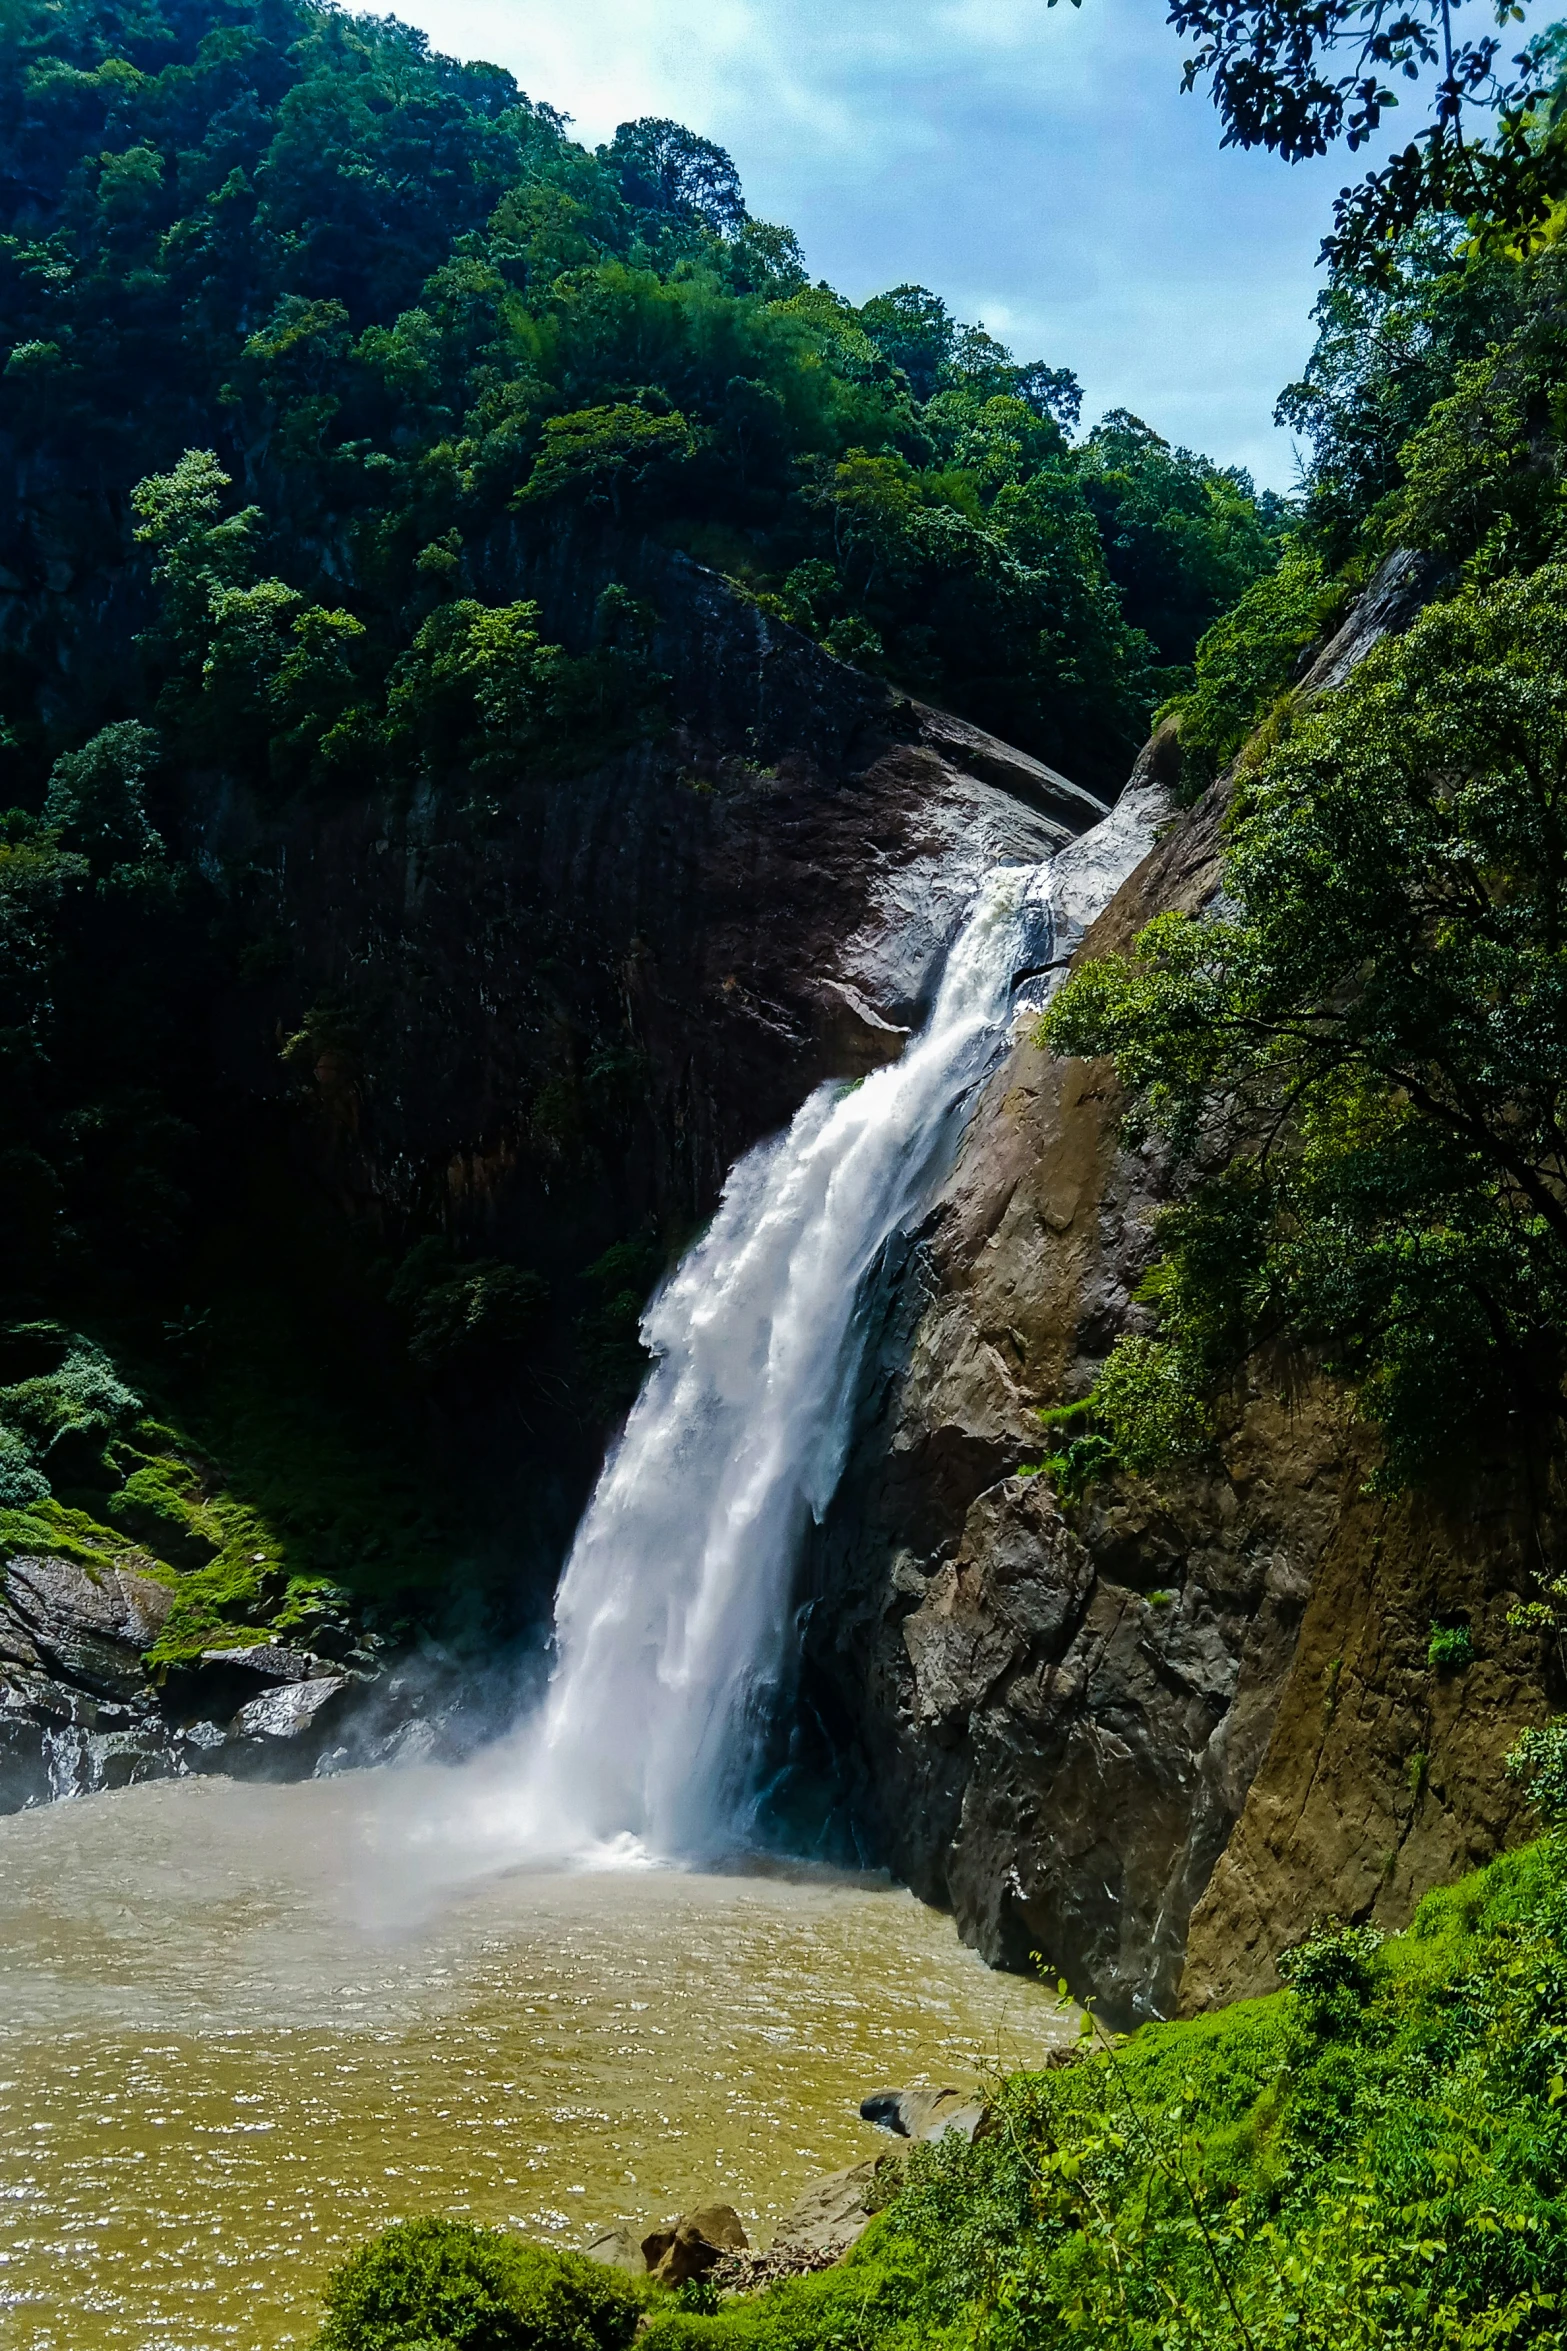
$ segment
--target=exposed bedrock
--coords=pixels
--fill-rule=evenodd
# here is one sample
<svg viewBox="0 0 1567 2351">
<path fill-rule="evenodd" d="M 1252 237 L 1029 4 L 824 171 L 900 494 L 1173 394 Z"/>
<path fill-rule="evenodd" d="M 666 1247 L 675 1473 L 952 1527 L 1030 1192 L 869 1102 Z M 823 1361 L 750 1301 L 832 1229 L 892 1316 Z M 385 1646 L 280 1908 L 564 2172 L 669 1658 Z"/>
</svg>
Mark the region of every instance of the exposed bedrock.
<svg viewBox="0 0 1567 2351">
<path fill-rule="evenodd" d="M 667 682 L 668 731 L 562 773 L 269 805 L 214 771 L 189 779 L 189 846 L 229 901 L 235 979 L 212 1005 L 215 1079 L 233 1101 L 240 1158 L 260 1157 L 281 1129 L 301 1173 L 392 1252 L 433 1227 L 543 1273 L 558 1326 L 531 1363 L 525 1414 L 499 1392 L 474 1401 L 498 1430 L 476 1473 L 519 1495 L 510 1565 L 516 1630 L 545 1610 L 559 1553 L 598 1464 L 597 1430 L 553 1404 L 552 1375 L 583 1302 L 577 1272 L 611 1242 L 648 1228 L 672 1248 L 712 1209 L 733 1160 L 789 1118 L 820 1079 L 861 1075 L 900 1052 L 982 873 L 1001 859 L 1037 863 L 1103 815 L 1102 803 L 1024 753 L 849 668 L 681 555 L 579 524 L 499 538 L 479 559 L 486 596 L 537 598 L 544 634 L 581 648 L 605 584 L 617 580 L 653 610 L 652 660 Z M 391 1756 L 458 1755 L 503 1713 L 509 1693 L 436 1657 L 320 1659 L 269 1676 L 260 1649 L 174 1674 L 143 1669 L 168 1600 L 128 1557 L 100 1580 L 68 1559 L 13 1563 L 0 1580 L 0 1808 L 189 1769 L 291 1774 Z"/>
<path fill-rule="evenodd" d="M 1036 1410 L 1085 1395 L 1114 1339 L 1144 1314 L 1134 1299 L 1170 1176 L 1157 1144 L 1126 1144 L 1109 1069 L 1048 1056 L 1021 1034 L 976 1111 L 955 1171 L 919 1234 L 883 1276 L 861 1416 L 846 1475 L 808 1561 L 801 1717 L 834 1755 L 864 1847 L 886 1859 L 994 1962 L 1025 1967 L 1036 1952 L 1123 2021 L 1271 1988 L 1275 1955 L 1323 1913 L 1402 1924 L 1426 1887 L 1463 1872 L 1527 1829 L 1502 1759 L 1520 1727 L 1546 1711 L 1542 1642 L 1505 1624 L 1530 1585 L 1531 1501 L 1507 1452 L 1457 1465 L 1444 1492 L 1376 1499 L 1365 1491 L 1372 1446 L 1334 1389 L 1285 1362 L 1263 1366 L 1208 1466 L 1148 1480 L 1103 1479 L 1069 1512 L 1029 1466 L 1051 1447 Z M 1156 910 L 1204 904 L 1217 884 L 1218 792 L 1160 840 L 1088 934 L 1084 955 L 1125 943 Z M 1476 1661 L 1445 1676 L 1426 1657 L 1433 1621 L 1469 1623 Z M 1358 649 L 1388 623 L 1384 579 Z"/>
<path fill-rule="evenodd" d="M 316 1651 L 267 1642 L 215 1647 L 175 1668 L 148 1669 L 144 1654 L 163 1628 L 173 1597 L 145 1557 L 130 1552 L 122 1563 L 89 1568 L 78 1561 L 50 1555 L 10 1557 L 0 1587 L 0 1814 L 60 1798 L 212 1771 L 245 1778 L 293 1779 L 382 1762 L 460 1761 L 494 1725 L 497 1690 L 431 1650 L 383 1660 L 373 1635 L 364 1646 L 348 1628 L 323 1627 Z"/>
<path fill-rule="evenodd" d="M 681 555 L 577 527 L 535 542 L 504 540 L 486 554 L 485 593 L 538 597 L 545 633 L 584 643 L 598 590 L 618 579 L 656 612 L 651 658 L 669 682 L 670 729 L 570 776 L 528 776 L 396 802 L 390 794 L 270 816 L 214 778 L 196 779 L 191 818 L 210 869 L 227 876 L 248 930 L 271 947 L 272 974 L 247 979 L 215 1011 L 226 1076 L 254 1095 L 284 1097 L 306 1077 L 314 1101 L 311 1160 L 351 1212 L 435 1211 L 453 1229 L 526 1256 L 542 1230 L 565 1249 L 651 1214 L 673 1235 L 708 1214 L 735 1157 L 790 1116 L 821 1077 L 861 1074 L 898 1053 L 982 870 L 1002 858 L 1035 862 L 1102 815 L 1102 803 L 1022 752 L 851 670 Z M 290 1064 L 279 1062 L 279 1042 L 298 1033 Z"/>
</svg>

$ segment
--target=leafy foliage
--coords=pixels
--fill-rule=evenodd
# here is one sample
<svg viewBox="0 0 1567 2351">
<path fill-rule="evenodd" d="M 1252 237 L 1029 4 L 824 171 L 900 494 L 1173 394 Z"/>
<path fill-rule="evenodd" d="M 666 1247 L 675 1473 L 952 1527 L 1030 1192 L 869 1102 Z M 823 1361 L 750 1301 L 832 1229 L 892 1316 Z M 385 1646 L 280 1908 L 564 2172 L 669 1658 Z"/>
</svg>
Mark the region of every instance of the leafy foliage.
<svg viewBox="0 0 1567 2351">
<path fill-rule="evenodd" d="M 1567 349 L 1567 259 L 1558 248 L 1516 273 L 1512 329 L 1480 356 L 1465 359 L 1453 369 L 1451 386 L 1412 435 L 1400 457 L 1404 486 L 1390 502 L 1389 528 L 1406 544 L 1431 550 L 1476 580 L 1495 578 L 1551 560 L 1562 548 L 1567 515 L 1562 486 L 1562 454 L 1567 432 L 1561 393 Z"/>
<path fill-rule="evenodd" d="M 1086 2046 L 1079 2064 L 998 2084 L 989 2128 L 971 2147 L 952 2137 L 912 2155 L 904 2190 L 839 2269 L 732 2303 L 716 2318 L 658 2315 L 649 2345 L 859 2345 L 870 2351 L 944 2342 L 1000 2351 L 1069 2339 L 1127 2351 L 1182 2344 L 1259 2351 L 1333 2340 L 1364 2348 L 1557 2344 L 1567 2223 L 1563 2197 L 1567 1868 L 1560 1843 L 1547 1840 L 1424 1902 L 1406 1936 L 1326 1920 L 1279 1962 L 1287 1990 L 1185 2023 L 1146 2026 L 1129 2041 Z"/>
<path fill-rule="evenodd" d="M 1284 518 L 1283 504 L 1270 492 L 1257 500 L 1249 477 L 1237 469 L 1218 469 L 1189 450 L 1174 448 L 1140 419 L 1119 409 L 1106 416 L 1088 435 L 1081 464 L 1084 492 L 1105 546 L 1107 565 L 1129 621 L 1144 632 L 1163 666 L 1184 671 L 1191 663 L 1204 611 L 1226 614 L 1253 583 L 1268 577 L 1276 557 L 1275 535 Z"/>
<path fill-rule="evenodd" d="M 1160 715 L 1176 721 L 1181 757 L 1181 800 L 1190 802 L 1240 751 L 1261 719 L 1284 698 L 1303 661 L 1331 627 L 1346 602 L 1346 584 L 1328 576 L 1324 564 L 1299 538 L 1287 542 L 1277 569 L 1256 579 L 1230 611 L 1207 631 L 1196 649 L 1194 686 L 1172 698 Z"/>
<path fill-rule="evenodd" d="M 1567 1820 L 1567 1719 L 1526 1730 L 1506 1760 L 1510 1774 L 1524 1781 L 1530 1800 L 1542 1819 L 1558 1832 Z"/>
<path fill-rule="evenodd" d="M 1474 1654 L 1472 1632 L 1466 1623 L 1448 1626 L 1436 1625 L 1432 1628 L 1427 1654 L 1429 1664 L 1439 1671 L 1455 1671 L 1465 1669 L 1472 1661 Z"/>
<path fill-rule="evenodd" d="M 1196 43 L 1183 68 L 1187 90 L 1206 80 L 1225 127 L 1224 144 L 1268 147 L 1291 162 L 1322 154 L 1342 139 L 1352 153 L 1368 144 L 1398 100 L 1393 81 L 1432 81 L 1431 120 L 1384 168 L 1340 193 L 1324 255 L 1369 277 L 1384 269 L 1392 241 L 1427 213 L 1477 216 L 1517 234 L 1539 231 L 1563 190 L 1562 160 L 1553 143 L 1532 136 L 1533 119 L 1553 80 L 1554 44 L 1547 34 L 1507 59 L 1503 41 L 1526 7 L 1504 0 L 1480 12 L 1496 26 L 1466 40 L 1456 20 L 1461 0 L 1244 0 L 1169 0 L 1168 21 Z M 1465 110 L 1494 113 L 1498 129 L 1491 145 L 1464 135 Z"/>
<path fill-rule="evenodd" d="M 426 2218 L 396 2224 L 340 2267 L 326 2290 L 327 2313 L 316 2351 L 406 2351 L 411 2345 L 450 2346 L 452 2351 L 619 2351 L 632 2340 L 640 2314 L 640 2301 L 617 2274 L 578 2255 L 527 2245 L 502 2233 L 453 2220 Z"/>
<path fill-rule="evenodd" d="M 1397 242 L 1385 281 L 1369 285 L 1337 270 L 1315 305 L 1318 339 L 1302 376 L 1280 394 L 1275 420 L 1305 438 L 1310 450 L 1304 502 L 1311 542 L 1331 565 L 1341 565 L 1361 551 L 1380 553 L 1385 537 L 1383 502 L 1403 484 L 1402 451 L 1437 401 L 1451 392 L 1459 366 L 1484 359 L 1490 347 L 1510 337 L 1529 302 L 1537 268 L 1474 251 L 1459 238 L 1451 221 L 1425 219 Z"/>
<path fill-rule="evenodd" d="M 1012 732 L 1089 780 L 1119 781 L 1160 681 L 1232 595 L 1272 561 L 1267 520 L 1249 488 L 1135 426 L 1136 448 L 1072 450 L 1080 395 L 1069 369 L 1021 361 L 922 287 L 902 285 L 858 308 L 807 281 L 793 237 L 751 216 L 730 157 L 676 122 L 643 117 L 592 154 L 497 67 L 446 60 L 395 18 L 351 18 L 308 0 L 172 0 L 166 12 L 22 0 L 0 45 L 0 307 L 8 350 L 0 407 L 23 465 L 78 468 L 102 493 L 54 529 L 82 585 L 122 564 L 113 509 L 126 499 L 162 594 L 163 713 L 189 754 L 212 760 L 255 736 L 257 761 L 288 787 L 351 775 L 370 749 L 367 710 L 442 600 L 474 598 L 474 557 L 514 513 L 539 530 L 570 506 L 686 544 L 845 649 Z M 42 633 L 13 685 L 20 738 L 44 746 L 61 651 Z M 785 582 L 812 565 L 829 568 L 831 591 L 787 598 Z M 37 562 L 20 517 L 0 553 L 28 574 Z M 126 716 L 124 668 L 96 687 Z M 226 513 L 224 475 L 246 484 L 246 504 Z"/>
<path fill-rule="evenodd" d="M 1228 827 L 1222 913 L 1159 916 L 1125 958 L 1109 957 L 1077 973 L 1044 1017 L 1043 1033 L 1060 1051 L 1111 1054 L 1140 1112 L 1213 1173 L 1161 1222 L 1162 1260 L 1148 1284 L 1161 1336 L 1121 1342 L 1105 1375 L 1112 1389 L 1139 1397 L 1153 1457 L 1162 1395 L 1212 1393 L 1257 1346 L 1284 1338 L 1323 1350 L 1382 1423 L 1392 1475 L 1432 1461 L 1475 1425 L 1517 1406 L 1551 1421 L 1559 1414 L 1567 1334 L 1567 1061 L 1567 869 L 1560 800 L 1567 759 L 1566 579 L 1552 567 L 1428 611 L 1403 639 L 1377 648 L 1342 692 L 1327 698 L 1245 780 Z"/>
</svg>

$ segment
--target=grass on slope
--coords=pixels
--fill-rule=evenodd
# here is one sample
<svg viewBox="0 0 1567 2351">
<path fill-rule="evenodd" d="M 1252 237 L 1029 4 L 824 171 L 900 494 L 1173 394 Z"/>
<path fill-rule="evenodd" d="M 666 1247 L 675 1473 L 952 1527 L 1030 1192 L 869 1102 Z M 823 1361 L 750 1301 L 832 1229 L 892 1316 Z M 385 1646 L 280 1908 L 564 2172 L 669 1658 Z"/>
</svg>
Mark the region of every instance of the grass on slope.
<svg viewBox="0 0 1567 2351">
<path fill-rule="evenodd" d="M 65 1555 L 95 1571 L 118 1561 L 173 1587 L 177 1598 L 149 1662 L 171 1664 L 211 1647 L 297 1634 L 351 1601 L 389 1616 L 450 1583 L 460 1552 L 459 1503 L 430 1472 L 427 1447 L 414 1444 L 397 1398 L 363 1393 L 338 1365 L 301 1345 L 285 1299 L 235 1292 L 204 1322 L 196 1358 L 175 1395 L 150 1399 L 133 1363 L 65 1324 L 41 1322 L 0 1331 L 0 1560 L 33 1551 Z"/>
</svg>

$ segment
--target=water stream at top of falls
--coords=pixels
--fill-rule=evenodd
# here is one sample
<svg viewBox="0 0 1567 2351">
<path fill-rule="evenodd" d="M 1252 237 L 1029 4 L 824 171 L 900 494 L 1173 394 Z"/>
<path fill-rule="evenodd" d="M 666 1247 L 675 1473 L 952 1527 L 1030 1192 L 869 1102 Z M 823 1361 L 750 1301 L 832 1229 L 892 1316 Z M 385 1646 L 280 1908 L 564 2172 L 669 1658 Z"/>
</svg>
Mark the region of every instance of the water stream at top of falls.
<svg viewBox="0 0 1567 2351">
<path fill-rule="evenodd" d="M 507 1843 L 520 1852 L 627 1860 L 708 1855 L 734 1842 L 792 1640 L 792 1582 L 808 1519 L 823 1515 L 843 1467 L 859 1372 L 865 1279 L 890 1237 L 918 1217 L 950 1164 L 969 1102 L 1008 1037 L 1014 973 L 1051 953 L 1050 866 L 993 868 L 950 950 L 928 1022 L 898 1060 L 853 1085 L 827 1083 L 810 1096 L 785 1134 L 750 1151 L 733 1169 L 713 1222 L 651 1304 L 643 1332 L 656 1360 L 585 1512 L 556 1596 L 556 1668 L 539 1712 L 517 1735 L 504 1805 Z"/>
</svg>

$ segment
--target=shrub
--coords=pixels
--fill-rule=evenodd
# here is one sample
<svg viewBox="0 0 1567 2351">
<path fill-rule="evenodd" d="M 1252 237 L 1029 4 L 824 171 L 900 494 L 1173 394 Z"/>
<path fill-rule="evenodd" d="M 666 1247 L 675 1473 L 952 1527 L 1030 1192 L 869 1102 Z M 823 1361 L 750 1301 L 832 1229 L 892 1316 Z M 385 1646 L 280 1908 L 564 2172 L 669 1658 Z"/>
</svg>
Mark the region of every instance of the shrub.
<svg viewBox="0 0 1567 2351">
<path fill-rule="evenodd" d="M 1320 1920 L 1309 1937 L 1279 1955 L 1276 1966 L 1281 1979 L 1295 1995 L 1303 2021 L 1322 2032 L 1354 2027 L 1374 1988 L 1376 1960 L 1384 1938 L 1380 1930 L 1370 1925 L 1347 1926 L 1337 1919 Z"/>
<path fill-rule="evenodd" d="M 1298 543 L 1287 548 L 1277 569 L 1252 582 L 1233 609 L 1214 622 L 1196 648 L 1194 685 L 1165 705 L 1160 717 L 1175 717 L 1182 757 L 1180 800 L 1192 801 L 1241 748 L 1253 727 L 1290 685 L 1306 653 L 1337 623 L 1348 593 L 1344 583 L 1328 578 L 1319 559 Z"/>
<path fill-rule="evenodd" d="M 1525 1731 L 1507 1758 L 1507 1768 L 1514 1777 L 1524 1780 L 1529 1799 L 1544 1820 L 1554 1826 L 1567 1821 L 1567 1717 L 1553 1723 Z"/>
<path fill-rule="evenodd" d="M 25 1373 L 0 1388 L 0 1421 L 12 1490 L 3 1497 L 12 1503 L 42 1498 L 28 1474 L 30 1468 L 49 1484 L 114 1482 L 104 1458 L 107 1443 L 125 1430 L 141 1411 L 141 1401 L 118 1377 L 109 1358 L 92 1342 L 53 1324 L 13 1324 L 4 1334 L 0 1355 Z"/>
<path fill-rule="evenodd" d="M 1178 1347 L 1139 1334 L 1120 1337 L 1106 1362 L 1093 1391 L 1094 1409 L 1106 1428 L 1118 1459 L 1134 1472 L 1144 1472 L 1165 1461 L 1199 1454 L 1212 1437 L 1210 1410 L 1194 1389 L 1191 1373 Z"/>
<path fill-rule="evenodd" d="M 15 1508 L 46 1498 L 50 1491 L 47 1479 L 33 1465 L 29 1449 L 24 1440 L 17 1432 L 0 1425 L 0 1507 Z"/>
<path fill-rule="evenodd" d="M 317 2351 L 470 2351 L 621 2351 L 635 2333 L 641 2305 L 634 2291 L 612 2271 L 581 2256 L 529 2245 L 503 2232 L 432 2216 L 396 2224 L 342 2265 L 327 2286 L 325 2322 L 317 2339 Z"/>
<path fill-rule="evenodd" d="M 1472 1662 L 1474 1653 L 1470 1628 L 1465 1623 L 1453 1626 L 1432 1625 L 1427 1654 L 1428 1662 L 1433 1669 L 1455 1671 L 1464 1669 Z"/>
</svg>

